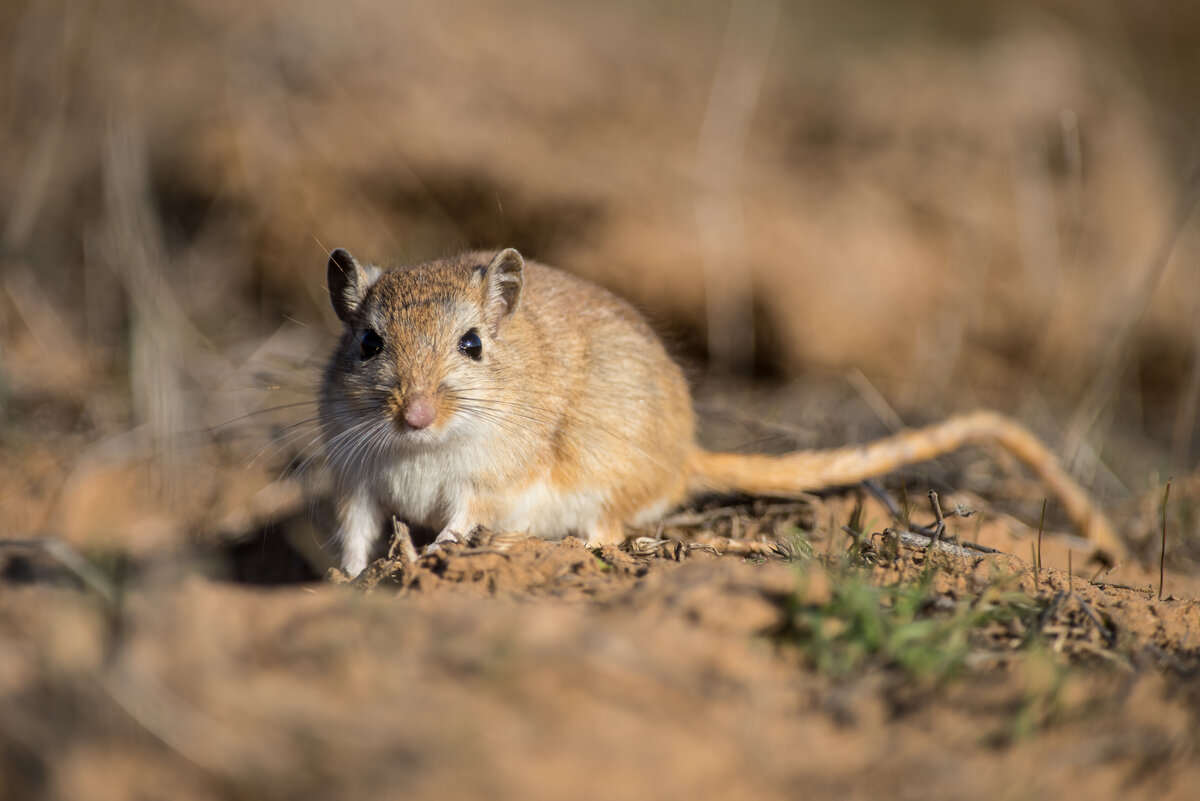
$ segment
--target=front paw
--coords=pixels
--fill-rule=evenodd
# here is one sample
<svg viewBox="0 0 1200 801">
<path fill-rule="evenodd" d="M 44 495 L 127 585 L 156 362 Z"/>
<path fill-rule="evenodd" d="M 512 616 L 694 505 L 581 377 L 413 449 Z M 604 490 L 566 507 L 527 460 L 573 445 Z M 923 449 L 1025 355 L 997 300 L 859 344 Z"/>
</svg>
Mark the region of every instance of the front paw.
<svg viewBox="0 0 1200 801">
<path fill-rule="evenodd" d="M 427 555 L 438 552 L 445 546 L 452 544 L 465 544 L 469 541 L 467 537 L 449 529 L 445 529 L 437 535 L 434 541 L 426 547 L 424 554 Z"/>
</svg>

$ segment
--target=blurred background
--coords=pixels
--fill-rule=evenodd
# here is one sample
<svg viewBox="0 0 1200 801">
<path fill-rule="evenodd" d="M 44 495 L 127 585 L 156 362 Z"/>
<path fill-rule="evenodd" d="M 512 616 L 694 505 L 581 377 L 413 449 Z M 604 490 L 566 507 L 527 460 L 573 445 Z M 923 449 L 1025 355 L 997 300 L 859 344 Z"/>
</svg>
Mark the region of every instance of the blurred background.
<svg viewBox="0 0 1200 801">
<path fill-rule="evenodd" d="M 1136 515 L 1168 475 L 1177 476 L 1181 528 L 1197 537 L 1187 479 L 1195 465 L 1200 384 L 1200 227 L 1195 220 L 1200 133 L 1200 5 L 1183 0 L 842 2 L 477 2 L 153 0 L 8 0 L 0 10 L 0 138 L 0 530 L 140 553 L 250 535 L 281 511 L 304 506 L 274 479 L 293 473 L 315 446 L 313 391 L 337 330 L 324 285 L 326 251 L 338 245 L 373 263 L 422 260 L 470 247 L 506 246 L 610 286 L 645 309 L 691 371 L 711 441 L 728 446 L 783 447 L 840 444 L 982 405 L 1011 413 L 1037 430 L 1109 504 L 1127 506 L 1133 539 L 1154 527 Z M 794 435 L 784 443 L 719 430 L 735 408 L 743 418 L 785 422 Z"/>
</svg>

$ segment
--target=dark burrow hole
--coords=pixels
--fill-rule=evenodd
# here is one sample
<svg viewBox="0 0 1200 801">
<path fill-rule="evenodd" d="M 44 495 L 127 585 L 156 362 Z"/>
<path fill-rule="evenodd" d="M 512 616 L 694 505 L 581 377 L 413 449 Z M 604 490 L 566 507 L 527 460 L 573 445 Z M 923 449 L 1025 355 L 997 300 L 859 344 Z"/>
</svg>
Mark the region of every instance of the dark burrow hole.
<svg viewBox="0 0 1200 801">
<path fill-rule="evenodd" d="M 316 582 L 322 578 L 309 560 L 294 547 L 284 533 L 287 520 L 277 524 L 268 524 L 251 536 L 227 545 L 218 552 L 218 559 L 224 569 L 220 571 L 224 578 L 235 583 L 257 585 L 278 585 Z"/>
<path fill-rule="evenodd" d="M 35 539 L 0 541 L 0 565 L 0 586 L 55 585 L 84 590 L 87 583 L 78 571 L 82 569 L 119 592 L 121 587 L 158 571 L 165 560 L 170 560 L 186 572 L 199 572 L 215 580 L 254 586 L 278 586 L 322 582 L 327 567 L 337 563 L 336 548 L 321 545 L 307 510 L 270 522 L 253 532 L 222 544 L 201 546 L 139 560 L 119 550 L 83 551 L 58 543 L 49 548 Z M 434 540 L 435 531 L 413 526 L 410 534 L 419 551 Z M 385 531 L 376 544 L 376 557 L 386 552 L 390 538 Z"/>
<path fill-rule="evenodd" d="M 0 548 L 0 586 L 54 585 L 84 590 L 87 583 L 81 569 L 105 585 L 110 584 L 117 591 L 129 582 L 134 582 L 163 566 L 153 564 L 167 559 L 183 563 L 185 571 L 198 571 L 219 581 L 262 586 L 311 583 L 321 580 L 323 576 L 314 565 L 314 560 L 295 548 L 284 534 L 281 525 L 271 524 L 260 529 L 251 536 L 220 546 L 194 549 L 140 560 L 120 552 L 81 552 L 69 547 L 62 548 L 64 555 L 35 544 L 33 540 L 7 543 L 13 546 Z"/>
<path fill-rule="evenodd" d="M 337 548 L 331 544 L 323 554 L 311 527 L 311 521 L 306 513 L 275 521 L 261 528 L 251 536 L 245 537 L 220 549 L 217 561 L 222 565 L 217 574 L 234 583 L 256 585 L 279 585 L 316 582 L 324 579 L 324 568 L 315 567 L 323 562 L 333 565 L 337 562 Z M 417 551 L 423 551 L 426 545 L 433 542 L 437 532 L 427 528 L 414 526 L 409 531 Z M 376 544 L 374 557 L 384 556 L 390 540 L 390 530 L 382 533 Z M 296 548 L 296 542 L 308 544 L 309 548 Z"/>
</svg>

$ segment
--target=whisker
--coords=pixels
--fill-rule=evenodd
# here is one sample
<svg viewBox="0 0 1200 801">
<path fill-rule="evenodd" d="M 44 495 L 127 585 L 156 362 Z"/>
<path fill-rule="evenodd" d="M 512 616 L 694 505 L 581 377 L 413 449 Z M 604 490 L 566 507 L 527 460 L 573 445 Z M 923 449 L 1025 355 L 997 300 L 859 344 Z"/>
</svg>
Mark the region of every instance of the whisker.
<svg viewBox="0 0 1200 801">
<path fill-rule="evenodd" d="M 243 466 L 248 467 L 257 463 L 261 457 L 270 458 L 284 450 L 309 432 L 306 426 L 359 419 L 362 413 L 371 410 L 366 406 L 359 408 L 343 409 L 332 415 L 315 416 L 280 427 L 271 437 L 269 441 L 257 449 L 244 460 Z M 305 448 L 311 447 L 320 434 L 318 429 L 318 434 L 309 441 Z"/>
<path fill-rule="evenodd" d="M 506 425 L 514 427 L 535 435 L 541 435 L 543 432 L 499 415 L 484 408 L 472 407 L 465 405 L 459 406 L 459 411 L 463 412 L 481 419 L 485 419 L 500 425 Z"/>
<path fill-rule="evenodd" d="M 319 399 L 309 399 L 311 400 L 298 401 L 279 405 L 257 410 L 244 414 L 209 428 L 208 432 L 215 433 L 236 423 L 252 418 L 284 410 L 289 409 L 312 405 L 319 403 Z"/>
</svg>

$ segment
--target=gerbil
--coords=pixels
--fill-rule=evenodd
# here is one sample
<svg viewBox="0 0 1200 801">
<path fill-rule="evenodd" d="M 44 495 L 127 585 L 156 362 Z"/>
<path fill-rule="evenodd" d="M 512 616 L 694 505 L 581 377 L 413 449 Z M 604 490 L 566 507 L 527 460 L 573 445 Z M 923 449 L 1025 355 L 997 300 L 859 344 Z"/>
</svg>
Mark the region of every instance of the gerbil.
<svg viewBox="0 0 1200 801">
<path fill-rule="evenodd" d="M 333 306 L 345 329 L 325 373 L 319 405 L 326 461 L 336 481 L 337 533 L 346 572 L 361 573 L 390 515 L 443 532 L 438 539 L 468 536 L 477 526 L 550 538 L 576 534 L 592 546 L 622 541 L 626 524 L 646 524 L 698 492 L 795 493 L 850 484 L 975 443 L 996 442 L 1028 465 L 1060 500 L 1073 523 L 1111 556 L 1124 550 L 1108 523 L 1042 444 L 1019 424 L 992 412 L 977 412 L 859 446 L 774 456 L 706 452 L 694 442 L 694 414 L 684 376 L 640 314 L 606 289 L 524 258 L 514 249 L 466 255 L 383 272 L 362 266 L 340 248 L 330 255 L 327 278 Z"/>
</svg>

